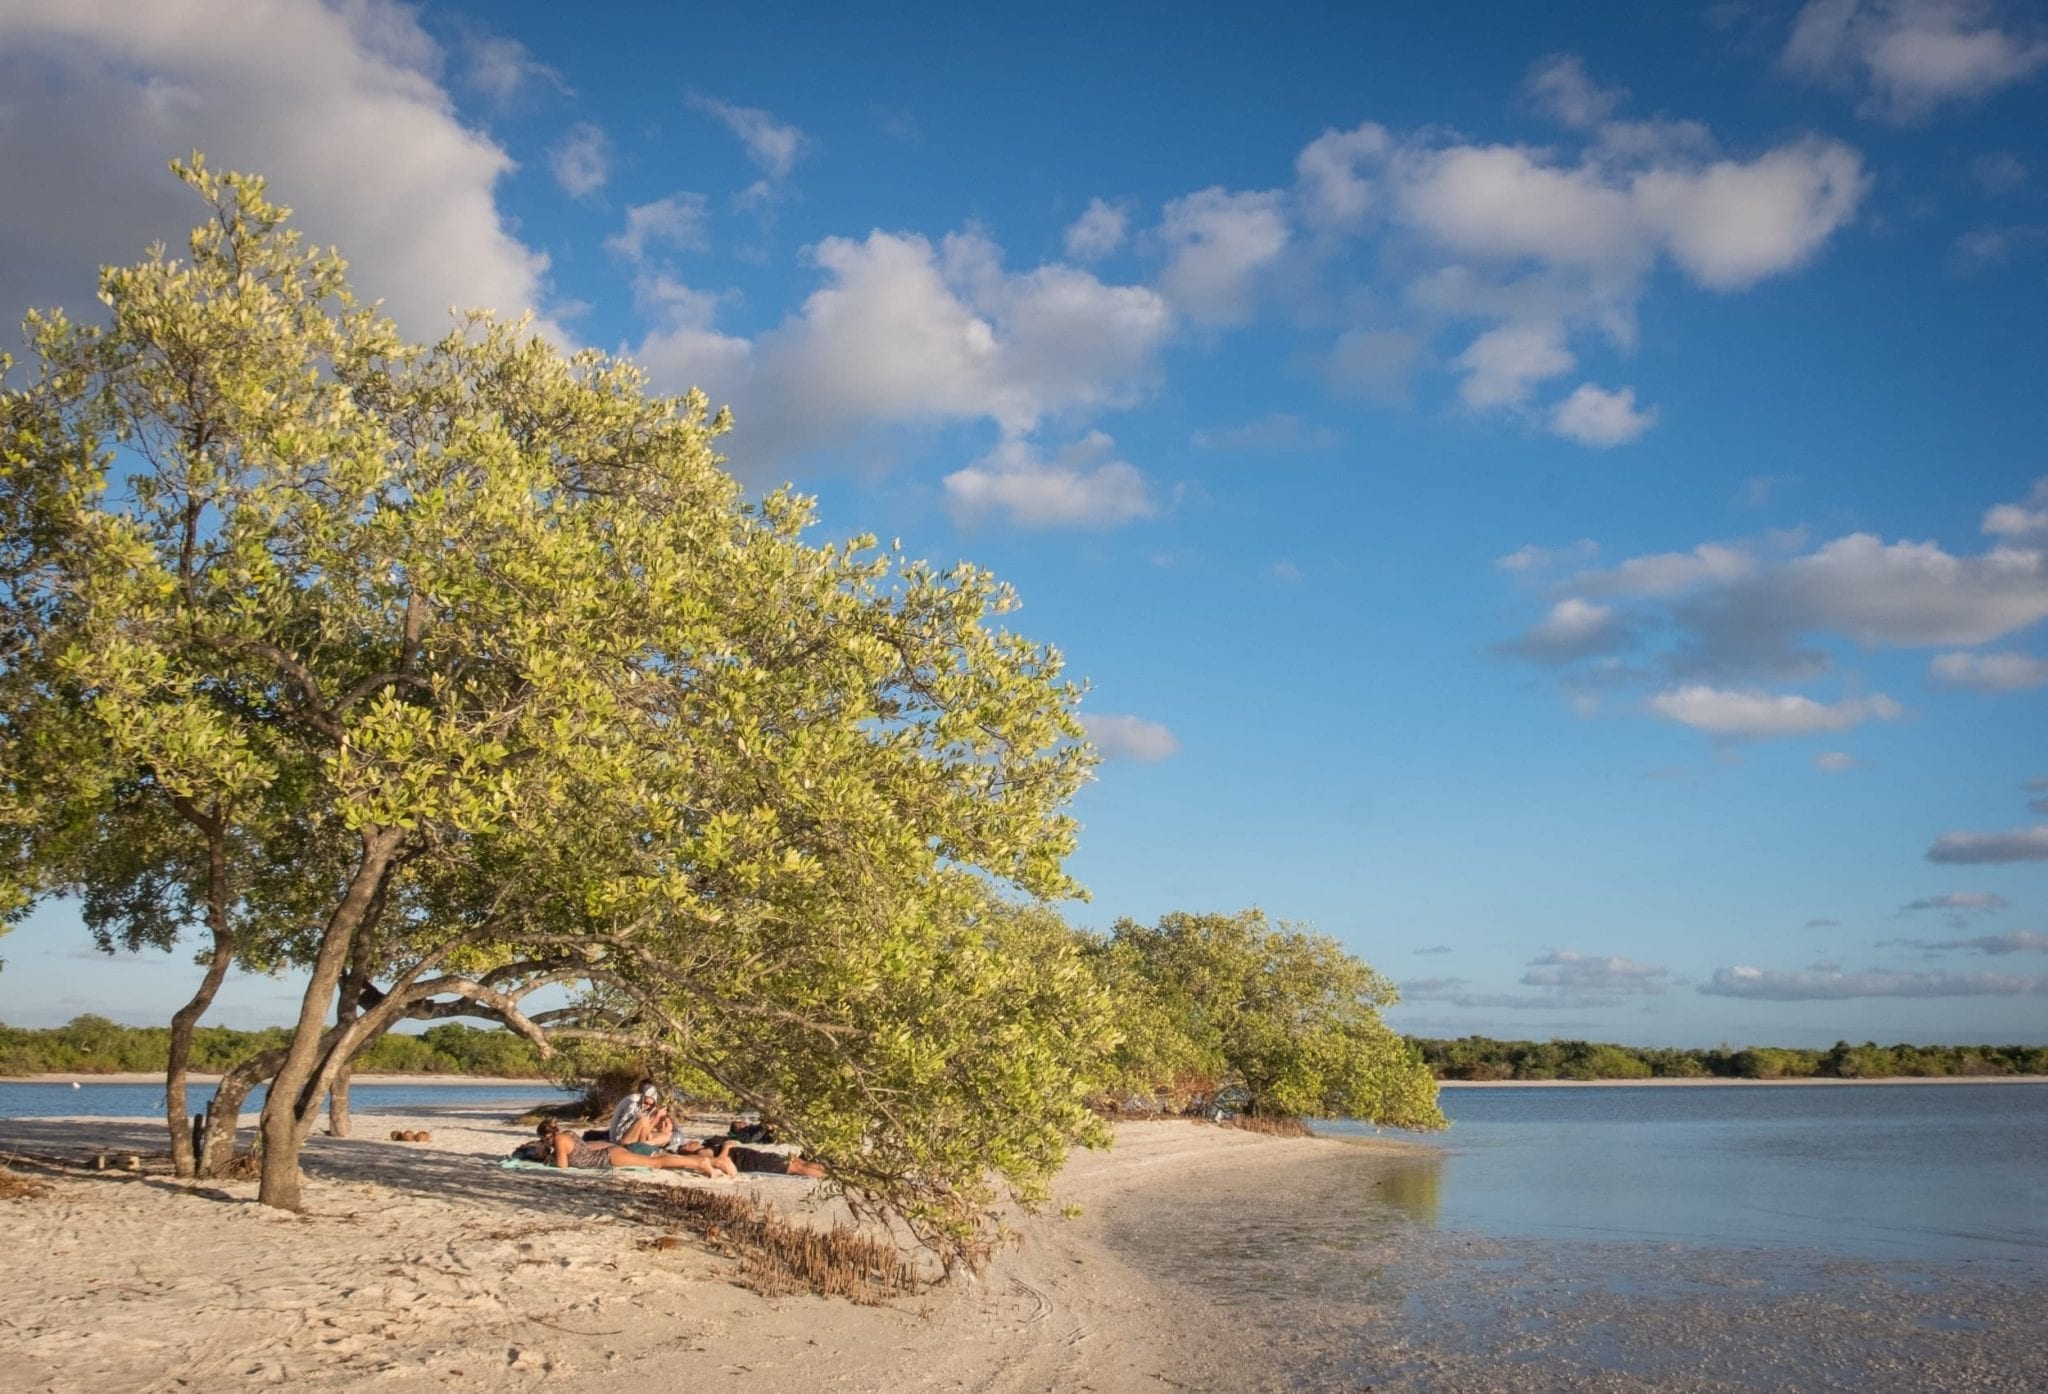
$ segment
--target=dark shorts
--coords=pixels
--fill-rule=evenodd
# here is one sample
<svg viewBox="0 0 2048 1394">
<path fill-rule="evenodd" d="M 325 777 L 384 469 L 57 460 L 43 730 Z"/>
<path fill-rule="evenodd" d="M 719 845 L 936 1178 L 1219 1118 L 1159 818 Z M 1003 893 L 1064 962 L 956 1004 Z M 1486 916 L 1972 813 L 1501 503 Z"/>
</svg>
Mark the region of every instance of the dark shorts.
<svg viewBox="0 0 2048 1394">
<path fill-rule="evenodd" d="M 627 1150 L 642 1156 L 653 1156 L 660 1155 L 666 1150 L 656 1144 L 645 1142 L 625 1144 Z"/>
<path fill-rule="evenodd" d="M 735 1145 L 727 1154 L 737 1168 L 743 1171 L 779 1174 L 788 1174 L 790 1167 L 790 1158 L 782 1153 Z"/>
</svg>

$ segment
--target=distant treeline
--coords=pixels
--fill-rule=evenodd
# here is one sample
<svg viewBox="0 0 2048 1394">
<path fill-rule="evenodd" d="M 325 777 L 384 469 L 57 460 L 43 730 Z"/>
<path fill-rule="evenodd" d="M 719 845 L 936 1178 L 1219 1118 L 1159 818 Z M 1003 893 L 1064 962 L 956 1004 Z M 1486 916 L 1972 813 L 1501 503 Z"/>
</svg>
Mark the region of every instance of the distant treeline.
<svg viewBox="0 0 2048 1394">
<path fill-rule="evenodd" d="M 125 1026 L 95 1015 L 83 1015 L 56 1029 L 23 1029 L 0 1024 L 0 1076 L 64 1073 L 161 1072 L 167 1067 L 168 1028 Z M 358 1073 L 408 1073 L 539 1078 L 545 1073 L 530 1043 L 508 1031 L 446 1022 L 416 1035 L 387 1034 L 356 1059 Z M 291 1030 L 282 1026 L 250 1031 L 201 1026 L 195 1033 L 190 1068 L 199 1073 L 217 1073 L 263 1050 L 290 1046 Z"/>
<path fill-rule="evenodd" d="M 1853 1044 L 1840 1042 L 1825 1050 L 1764 1047 L 1697 1049 L 1645 1048 L 1579 1041 L 1503 1041 L 1471 1036 L 1450 1040 L 1412 1038 L 1437 1079 L 1474 1081 L 1687 1078 L 1771 1079 L 1816 1078 L 1858 1079 L 1912 1077 L 2048 1075 L 2048 1046 L 1994 1045 L 1944 1046 Z"/>
<path fill-rule="evenodd" d="M 2048 1075 L 2048 1046 L 1929 1046 L 1838 1043 L 1827 1051 L 1768 1047 L 1693 1049 L 1635 1047 L 1579 1041 L 1507 1041 L 1472 1036 L 1449 1040 L 1410 1038 L 1437 1079 L 1471 1081 L 1684 1078 L 1775 1079 Z M 168 1031 L 161 1027 L 131 1027 L 86 1014 L 59 1028 L 29 1029 L 0 1025 L 0 1076 L 64 1073 L 156 1072 L 165 1069 Z M 405 1073 L 542 1078 L 547 1073 L 528 1041 L 502 1029 L 447 1023 L 414 1035 L 387 1034 L 358 1061 L 358 1073 Z M 262 1050 L 289 1045 L 290 1028 L 276 1027 L 253 1031 L 201 1026 L 195 1034 L 192 1069 L 215 1074 Z"/>
</svg>

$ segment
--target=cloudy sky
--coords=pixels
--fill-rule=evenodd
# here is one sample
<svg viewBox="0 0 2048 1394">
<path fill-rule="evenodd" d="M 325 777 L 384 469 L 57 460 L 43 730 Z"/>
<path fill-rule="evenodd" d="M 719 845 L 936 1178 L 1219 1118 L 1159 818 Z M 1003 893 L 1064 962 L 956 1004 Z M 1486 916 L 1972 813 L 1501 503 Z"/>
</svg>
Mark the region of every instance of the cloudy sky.
<svg viewBox="0 0 2048 1394">
<path fill-rule="evenodd" d="M 1043 4 L 965 18 L 957 6 L 645 7 L 320 5 L 312 0 L 0 1 L 0 307 L 91 306 L 93 267 L 181 235 L 194 213 L 163 162 L 198 147 L 217 165 L 258 171 L 414 335 L 436 334 L 452 304 L 530 312 L 556 340 L 629 352 L 672 390 L 698 385 L 737 412 L 730 462 L 751 485 L 791 480 L 819 496 L 828 533 L 901 536 L 912 553 L 989 564 L 1022 590 L 1025 624 L 1093 683 L 1085 715 L 1107 761 L 1082 800 L 1081 923 L 1255 904 L 1334 935 L 1405 985 L 1403 1030 L 1660 1043 L 2048 1039 L 2048 127 L 2048 11 L 1980 0 L 1403 7 L 1382 18 L 1207 6 Z M 6 945 L 0 1020 L 43 1025 L 85 1010 L 160 1021 L 186 989 L 180 961 L 94 962 L 73 912 L 53 905 Z M 284 984 L 241 983 L 219 1015 L 240 1025 L 284 1019 Z"/>
</svg>

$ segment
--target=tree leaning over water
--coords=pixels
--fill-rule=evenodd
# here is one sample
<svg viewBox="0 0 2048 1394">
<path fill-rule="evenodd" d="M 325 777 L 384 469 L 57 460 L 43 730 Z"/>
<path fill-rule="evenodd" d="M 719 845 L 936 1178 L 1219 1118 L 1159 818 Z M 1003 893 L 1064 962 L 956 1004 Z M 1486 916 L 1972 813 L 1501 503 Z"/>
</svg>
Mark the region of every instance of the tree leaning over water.
<svg viewBox="0 0 2048 1394">
<path fill-rule="evenodd" d="M 1095 941 L 1094 954 L 1120 1005 L 1125 1035 L 1113 1059 L 1120 1087 L 1181 1105 L 1241 1092 L 1245 1111 L 1254 1115 L 1321 1118 L 1348 1117 L 1420 1131 L 1444 1127 L 1434 1079 L 1416 1046 L 1386 1027 L 1378 1012 L 1398 999 L 1394 984 L 1328 937 L 1272 923 L 1256 908 L 1231 915 L 1173 912 L 1151 925 L 1120 919 L 1107 939 Z"/>
<path fill-rule="evenodd" d="M 1091 1065 L 1115 1043 L 1106 996 L 1071 939 L 999 891 L 1035 900 L 1078 893 L 1062 868 L 1075 836 L 1065 806 L 1091 764 L 1057 652 L 999 627 L 1012 595 L 976 567 L 940 572 L 864 540 L 811 546 L 809 501 L 781 491 L 749 505 L 712 446 L 728 425 L 700 396 L 652 397 L 636 368 L 590 351 L 566 357 L 515 325 L 472 312 L 440 343 L 415 347 L 350 294 L 338 256 L 304 249 L 256 178 L 213 174 L 197 160 L 176 170 L 210 206 L 184 260 L 163 251 L 101 276 L 105 326 L 31 315 L 35 378 L 0 395 L 0 911 L 71 892 L 102 946 L 171 946 L 196 925 L 208 935 L 202 988 L 173 1022 L 171 1135 L 183 1169 L 206 1163 L 180 1142 L 183 1064 L 193 1029 L 230 964 L 310 973 L 289 1046 L 241 1070 L 235 1089 L 272 1076 L 261 1124 L 263 1202 L 298 1207 L 300 1148 L 351 1059 L 401 1019 L 469 1015 L 501 1021 L 548 1051 L 565 1036 L 618 1040 L 691 1069 L 823 1154 L 856 1196 L 895 1210 L 943 1245 L 968 1242 L 1000 1186 L 1038 1195 L 1069 1144 L 1098 1135 L 1082 1106 Z M 533 991 L 573 984 L 572 1005 L 529 1014 Z"/>
</svg>

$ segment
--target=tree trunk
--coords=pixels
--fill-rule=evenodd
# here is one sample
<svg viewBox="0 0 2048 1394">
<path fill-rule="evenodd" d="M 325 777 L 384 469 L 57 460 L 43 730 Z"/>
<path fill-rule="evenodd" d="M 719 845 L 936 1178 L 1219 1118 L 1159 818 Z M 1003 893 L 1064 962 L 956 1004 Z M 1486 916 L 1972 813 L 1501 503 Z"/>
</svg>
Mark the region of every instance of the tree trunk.
<svg viewBox="0 0 2048 1394">
<path fill-rule="evenodd" d="M 213 956 L 198 992 L 171 1020 L 166 1081 L 166 1114 L 170 1132 L 172 1159 L 175 1175 L 188 1178 L 197 1174 L 187 1103 L 187 1080 L 191 1043 L 197 1023 L 213 1001 L 233 957 L 231 940 L 215 929 Z"/>
<path fill-rule="evenodd" d="M 344 1065 L 335 1075 L 329 1098 L 329 1133 L 335 1137 L 348 1137 L 350 1128 L 350 1107 L 349 1092 L 352 1075 L 352 1066 Z"/>
<path fill-rule="evenodd" d="M 334 1001 L 352 940 L 378 900 L 402 837 L 400 829 L 365 828 L 362 854 L 343 897 L 326 923 L 289 1050 L 271 1085 L 262 1114 L 261 1204 L 294 1211 L 303 1209 L 299 1160 L 303 1139 L 324 1090 L 305 1098 L 332 1049 L 342 1047 L 340 1038 L 324 1041 L 329 1004 Z"/>
<path fill-rule="evenodd" d="M 213 950 L 206 974 L 193 998 L 173 1015 L 170 1028 L 166 1077 L 166 1114 L 174 1174 L 182 1178 L 197 1175 L 197 1146 L 187 1109 L 187 1079 L 192 1039 L 197 1023 L 214 1000 L 234 956 L 234 935 L 228 916 L 225 821 L 217 803 L 210 814 L 203 814 L 187 800 L 177 800 L 178 811 L 205 835 L 208 848 L 208 889 L 206 918 L 213 937 Z"/>
<path fill-rule="evenodd" d="M 235 1066 L 224 1075 L 207 1110 L 198 1159 L 197 1174 L 204 1178 L 220 1178 L 226 1175 L 235 1155 L 238 1119 L 242 1104 L 254 1087 L 273 1075 L 285 1057 L 285 1051 L 281 1048 L 264 1052 Z"/>
</svg>

